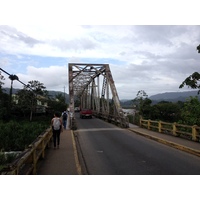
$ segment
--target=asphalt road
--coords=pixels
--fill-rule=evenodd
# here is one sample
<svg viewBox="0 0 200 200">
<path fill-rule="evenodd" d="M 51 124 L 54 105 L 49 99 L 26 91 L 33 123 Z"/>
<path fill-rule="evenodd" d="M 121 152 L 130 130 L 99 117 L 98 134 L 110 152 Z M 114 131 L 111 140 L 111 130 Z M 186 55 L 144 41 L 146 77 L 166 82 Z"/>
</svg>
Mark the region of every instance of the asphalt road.
<svg viewBox="0 0 200 200">
<path fill-rule="evenodd" d="M 77 137 L 79 145 L 79 150 L 83 158 L 82 163 L 83 166 L 86 170 L 85 174 L 98 175 L 200 175 L 200 158 L 198 157 L 164 145 L 144 137 L 138 135 L 126 129 L 122 129 L 112 124 L 110 124 L 102 120 L 96 118 L 90 119 L 81 119 L 76 116 L 78 129 L 75 133 Z"/>
</svg>

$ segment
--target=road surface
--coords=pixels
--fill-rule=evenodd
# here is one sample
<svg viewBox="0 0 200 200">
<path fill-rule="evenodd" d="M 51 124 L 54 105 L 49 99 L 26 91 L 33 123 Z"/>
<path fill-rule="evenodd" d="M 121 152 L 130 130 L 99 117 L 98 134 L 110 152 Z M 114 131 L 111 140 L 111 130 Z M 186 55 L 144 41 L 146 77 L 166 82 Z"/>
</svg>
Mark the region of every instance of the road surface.
<svg viewBox="0 0 200 200">
<path fill-rule="evenodd" d="M 123 129 L 99 119 L 95 118 L 91 119 L 80 119 L 77 114 L 76 118 L 78 129 L 75 134 L 79 144 L 79 154 L 82 159 L 81 164 L 86 174 L 97 175 L 195 175 L 200 174 L 200 158 L 198 157 L 164 145 L 144 137 L 138 135 L 132 132 L 127 129 Z"/>
</svg>

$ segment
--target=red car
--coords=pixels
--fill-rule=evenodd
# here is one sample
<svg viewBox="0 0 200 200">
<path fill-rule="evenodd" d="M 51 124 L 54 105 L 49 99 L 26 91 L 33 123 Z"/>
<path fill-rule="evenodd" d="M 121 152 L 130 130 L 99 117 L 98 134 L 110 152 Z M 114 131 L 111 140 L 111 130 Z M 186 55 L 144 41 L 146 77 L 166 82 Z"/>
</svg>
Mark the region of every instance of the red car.
<svg viewBox="0 0 200 200">
<path fill-rule="evenodd" d="M 81 109 L 80 112 L 80 118 L 92 118 L 92 110 L 90 109 Z"/>
</svg>

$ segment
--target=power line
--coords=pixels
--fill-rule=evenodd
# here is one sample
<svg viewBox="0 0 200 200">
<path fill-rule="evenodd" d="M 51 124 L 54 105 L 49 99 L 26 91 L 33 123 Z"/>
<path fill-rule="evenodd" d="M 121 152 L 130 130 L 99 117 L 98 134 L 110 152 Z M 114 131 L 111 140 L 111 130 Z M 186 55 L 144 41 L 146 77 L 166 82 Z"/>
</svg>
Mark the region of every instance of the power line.
<svg viewBox="0 0 200 200">
<path fill-rule="evenodd" d="M 13 76 L 15 78 L 12 80 L 16 80 L 22 84 L 27 88 L 29 88 L 36 96 L 37 94 L 29 85 L 24 83 L 25 82 L 20 81 L 18 77 L 16 75 L 12 75 L 6 71 L 1 68 L 0 69 L 0 70 L 7 74 L 8 76 L 9 74 L 9 79 L 10 77 L 11 81 Z M 43 95 L 39 95 L 44 97 L 46 96 Z"/>
<path fill-rule="evenodd" d="M 15 76 L 15 79 L 13 80 L 16 80 L 25 86 L 31 89 L 32 91 L 32 88 L 31 88 L 26 84 L 19 80 L 19 79 L 16 75 L 12 75 L 10 74 L 6 71 L 1 68 L 0 69 L 0 70 L 7 74 L 8 76 L 9 74 L 9 78 L 13 76 Z"/>
</svg>

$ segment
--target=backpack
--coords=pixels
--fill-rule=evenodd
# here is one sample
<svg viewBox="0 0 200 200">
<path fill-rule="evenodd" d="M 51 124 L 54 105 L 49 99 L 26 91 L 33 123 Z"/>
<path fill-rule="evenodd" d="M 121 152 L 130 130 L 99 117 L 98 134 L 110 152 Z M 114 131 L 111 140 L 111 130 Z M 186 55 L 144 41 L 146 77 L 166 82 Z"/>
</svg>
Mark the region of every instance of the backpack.
<svg viewBox="0 0 200 200">
<path fill-rule="evenodd" d="M 53 129 L 55 130 L 59 130 L 61 125 L 60 120 L 59 118 L 54 118 L 53 121 Z"/>
<path fill-rule="evenodd" d="M 65 112 L 63 115 L 63 120 L 67 120 L 67 114 Z"/>
</svg>

